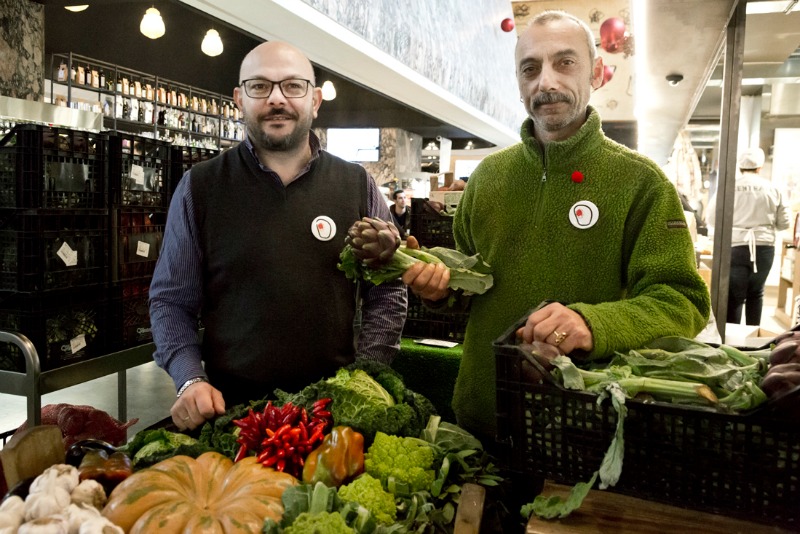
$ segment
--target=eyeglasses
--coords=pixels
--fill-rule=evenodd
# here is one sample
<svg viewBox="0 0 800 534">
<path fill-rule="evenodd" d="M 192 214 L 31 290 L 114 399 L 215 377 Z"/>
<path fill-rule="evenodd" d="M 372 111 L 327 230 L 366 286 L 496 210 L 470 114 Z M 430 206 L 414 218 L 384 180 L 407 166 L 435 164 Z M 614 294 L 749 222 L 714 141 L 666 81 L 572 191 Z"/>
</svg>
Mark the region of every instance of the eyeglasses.
<svg viewBox="0 0 800 534">
<path fill-rule="evenodd" d="M 310 80 L 295 78 L 286 79 L 281 81 L 273 81 L 260 78 L 252 78 L 241 81 L 240 85 L 243 87 L 248 97 L 253 98 L 269 98 L 276 84 L 285 98 L 301 98 L 307 95 L 309 87 L 314 87 Z"/>
</svg>

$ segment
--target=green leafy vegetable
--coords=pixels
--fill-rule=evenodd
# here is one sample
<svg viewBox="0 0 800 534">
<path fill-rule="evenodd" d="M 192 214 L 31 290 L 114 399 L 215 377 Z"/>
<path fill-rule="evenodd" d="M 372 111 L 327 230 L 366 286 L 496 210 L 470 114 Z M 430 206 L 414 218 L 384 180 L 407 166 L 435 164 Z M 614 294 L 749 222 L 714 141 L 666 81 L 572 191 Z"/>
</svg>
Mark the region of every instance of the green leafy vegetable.
<svg viewBox="0 0 800 534">
<path fill-rule="evenodd" d="M 346 245 L 340 254 L 339 269 L 345 272 L 347 278 L 354 280 L 361 278 L 376 285 L 386 282 L 397 280 L 413 264 L 420 261 L 428 263 L 443 263 L 450 271 L 450 281 L 448 287 L 454 290 L 462 290 L 465 295 L 482 294 L 489 290 L 493 284 L 493 278 L 490 267 L 479 254 L 472 256 L 467 256 L 455 250 L 442 247 L 412 249 L 402 246 L 395 252 L 390 262 L 377 269 L 368 267 L 356 258 L 350 245 Z"/>
<path fill-rule="evenodd" d="M 599 473 L 595 472 L 589 482 L 581 482 L 576 484 L 571 490 L 567 498 L 563 499 L 559 496 L 548 496 L 540 495 L 536 497 L 532 503 L 527 504 L 522 507 L 521 512 L 522 516 L 527 519 L 533 513 L 542 518 L 549 519 L 562 518 L 566 517 L 579 508 L 593 486 Z"/>
<path fill-rule="evenodd" d="M 171 432 L 164 429 L 157 429 L 153 430 L 144 430 L 137 433 L 128 444 L 118 449 L 132 458 L 132 466 L 136 469 L 144 468 L 177 455 L 186 455 L 194 458 L 212 449 L 198 440 L 184 434 Z"/>
<path fill-rule="evenodd" d="M 435 414 L 435 409 L 427 398 L 405 387 L 400 376 L 388 366 L 374 362 L 360 360 L 341 370 L 331 379 L 325 379 L 310 385 L 296 393 L 289 393 L 279 390 L 274 391 L 279 403 L 291 402 L 295 405 L 310 407 L 318 398 L 333 398 L 330 408 L 335 425 L 352 427 L 363 435 L 366 443 L 370 443 L 378 431 L 400 436 L 419 436 L 430 416 Z"/>
</svg>

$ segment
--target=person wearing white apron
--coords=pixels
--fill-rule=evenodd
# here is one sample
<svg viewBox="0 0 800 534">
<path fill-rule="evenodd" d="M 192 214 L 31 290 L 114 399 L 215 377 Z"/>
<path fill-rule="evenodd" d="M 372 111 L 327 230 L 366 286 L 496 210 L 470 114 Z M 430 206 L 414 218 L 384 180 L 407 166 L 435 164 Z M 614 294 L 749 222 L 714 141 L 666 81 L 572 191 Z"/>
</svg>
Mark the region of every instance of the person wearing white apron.
<svg viewBox="0 0 800 534">
<path fill-rule="evenodd" d="M 732 243 L 727 314 L 727 322 L 737 324 L 741 322 L 743 308 L 746 325 L 759 325 L 762 313 L 764 286 L 774 259 L 776 232 L 789 228 L 789 213 L 780 191 L 769 181 L 760 176 L 759 172 L 765 161 L 764 151 L 759 148 L 750 148 L 743 151 L 738 158 L 739 175 L 736 180 L 732 230 Z M 713 225 L 714 209 L 709 209 L 709 224 Z"/>
</svg>

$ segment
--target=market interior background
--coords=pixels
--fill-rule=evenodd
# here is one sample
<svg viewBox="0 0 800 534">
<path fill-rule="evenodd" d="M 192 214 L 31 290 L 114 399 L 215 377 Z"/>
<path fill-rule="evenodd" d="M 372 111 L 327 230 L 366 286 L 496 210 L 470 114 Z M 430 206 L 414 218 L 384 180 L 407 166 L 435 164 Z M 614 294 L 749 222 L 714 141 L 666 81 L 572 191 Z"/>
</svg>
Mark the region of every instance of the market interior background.
<svg viewBox="0 0 800 534">
<path fill-rule="evenodd" d="M 281 0 L 258 2 L 251 0 L 88 0 L 89 8 L 76 14 L 63 8 L 76 0 L 35 1 L 43 6 L 43 56 L 39 59 L 42 97 L 48 97 L 54 69 L 50 54 L 72 52 L 229 96 L 238 80 L 239 63 L 248 50 L 265 39 L 284 39 L 304 49 L 315 64 L 318 82 L 332 81 L 337 98 L 324 102 L 314 128 L 378 128 L 409 133 L 391 139 L 410 139 L 412 167 L 397 160 L 369 168 L 382 185 L 412 187 L 426 180 L 428 173 L 464 172 L 487 154 L 514 142 L 524 111 L 518 101 L 513 72 L 513 50 L 516 33 L 534 13 L 550 8 L 565 9 L 585 18 L 596 31 L 609 16 L 626 21 L 625 44 L 614 54 L 601 51 L 612 72 L 607 84 L 593 95 L 592 104 L 600 110 L 607 134 L 655 159 L 702 213 L 726 157 L 724 144 L 723 103 L 726 28 L 741 0 L 548 0 L 528 1 L 482 0 L 468 3 L 455 0 L 417 0 L 380 8 L 366 0 Z M 748 2 L 742 62 L 726 68 L 741 69 L 739 144 L 756 143 L 769 155 L 763 174 L 785 188 L 796 214 L 800 200 L 800 162 L 795 155 L 800 139 L 800 8 L 796 0 Z M 129 370 L 129 413 L 141 418 L 130 434 L 166 416 L 175 389 L 166 374 L 151 363 Z M 116 414 L 116 377 L 109 376 L 43 396 L 42 404 L 61 402 L 88 404 Z M 773 317 L 782 276 L 779 249 L 768 283 L 762 329 L 781 332 L 789 325 Z M 16 22 L 8 16 L 34 0 L 0 0 L 0 55 L 12 48 Z M 0 394 L 0 432 L 17 427 L 25 418 L 25 397 Z M 153 41 L 140 35 L 139 20 L 151 5 L 161 11 L 167 34 Z M 208 28 L 218 30 L 225 47 L 221 56 L 209 57 L 200 52 L 200 43 Z M 14 61 L 3 61 L 0 95 L 27 97 L 12 93 Z M 707 240 L 700 256 L 711 266 L 711 243 Z M 383 146 L 381 154 L 399 153 L 408 146 Z M 500 27 L 503 19 L 513 19 L 517 28 L 507 32 Z M 648 7 L 645 18 L 632 9 L 634 2 Z M 36 48 L 36 42 L 20 44 L 18 48 Z"/>
</svg>

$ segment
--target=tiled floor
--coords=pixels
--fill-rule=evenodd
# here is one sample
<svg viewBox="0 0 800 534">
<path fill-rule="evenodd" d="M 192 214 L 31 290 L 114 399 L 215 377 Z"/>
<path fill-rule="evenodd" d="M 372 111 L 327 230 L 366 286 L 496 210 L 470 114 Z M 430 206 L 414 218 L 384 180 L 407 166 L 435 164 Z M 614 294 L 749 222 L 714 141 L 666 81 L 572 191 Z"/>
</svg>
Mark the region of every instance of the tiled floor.
<svg viewBox="0 0 800 534">
<path fill-rule="evenodd" d="M 142 429 L 167 417 L 175 395 L 175 390 L 171 380 L 165 372 L 151 362 L 128 370 L 128 418 L 138 417 L 140 421 L 129 429 L 129 436 Z M 117 409 L 117 375 L 111 375 L 44 395 L 41 404 L 60 403 L 87 404 L 106 411 L 116 417 L 118 413 Z M 0 433 L 17 428 L 26 419 L 26 397 L 0 394 Z M 781 332 L 786 329 L 777 323 L 772 316 L 774 310 L 777 294 L 777 289 L 768 287 L 765 296 L 764 312 L 761 327 L 774 332 Z"/>
</svg>

